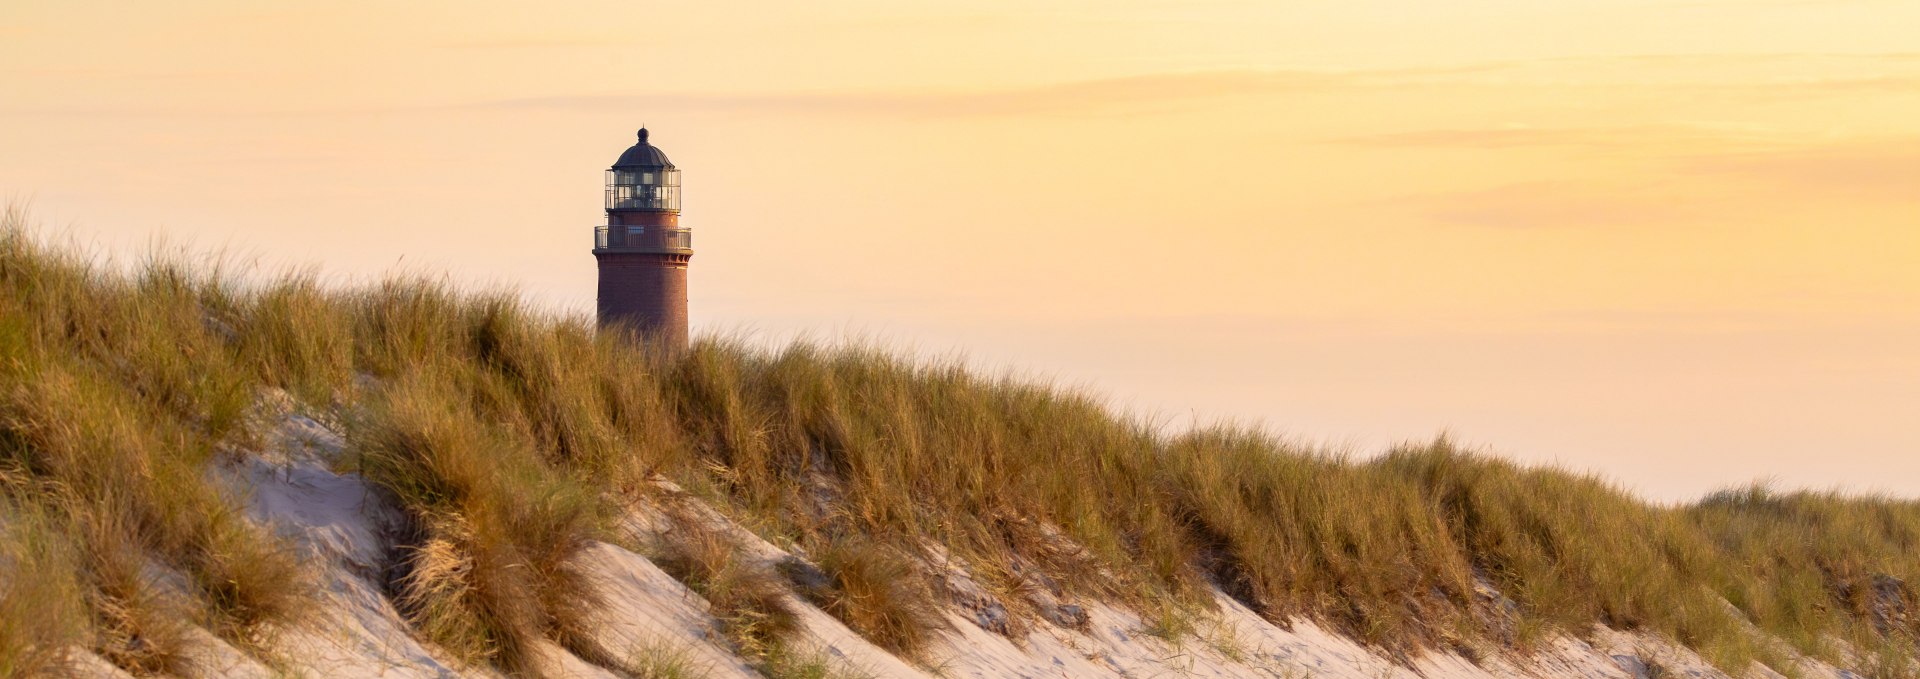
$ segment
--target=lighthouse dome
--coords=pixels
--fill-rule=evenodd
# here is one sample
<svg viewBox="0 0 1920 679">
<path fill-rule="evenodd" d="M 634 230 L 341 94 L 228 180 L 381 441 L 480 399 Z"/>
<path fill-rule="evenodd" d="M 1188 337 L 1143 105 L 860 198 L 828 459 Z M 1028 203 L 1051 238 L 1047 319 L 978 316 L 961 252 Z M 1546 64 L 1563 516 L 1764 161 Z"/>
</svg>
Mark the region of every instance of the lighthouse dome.
<svg viewBox="0 0 1920 679">
<path fill-rule="evenodd" d="M 673 169 L 673 165 L 664 152 L 648 142 L 648 129 L 642 128 L 638 132 L 638 140 L 635 145 L 625 150 L 611 168 L 615 170 L 647 168 L 658 168 Z"/>
</svg>

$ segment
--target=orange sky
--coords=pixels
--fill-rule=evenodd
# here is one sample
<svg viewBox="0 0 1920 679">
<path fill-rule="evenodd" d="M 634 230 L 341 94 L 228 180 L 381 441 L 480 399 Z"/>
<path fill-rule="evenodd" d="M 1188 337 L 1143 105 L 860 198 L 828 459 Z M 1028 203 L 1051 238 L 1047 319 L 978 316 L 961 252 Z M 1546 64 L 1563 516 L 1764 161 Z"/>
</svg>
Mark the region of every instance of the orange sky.
<svg viewBox="0 0 1920 679">
<path fill-rule="evenodd" d="M 1364 451 L 1443 430 L 1511 456 L 1600 471 L 1656 498 L 1679 498 L 1766 475 L 1792 486 L 1844 485 L 1920 495 L 1920 121 L 1920 4 L 1899 0 L 1718 0 L 1083 2 L 546 3 L 537 16 L 490 2 L 168 3 L 10 0 L 0 7 L 0 195 L 27 199 L 44 225 L 112 253 L 140 253 L 155 237 L 252 256 L 266 269 L 311 264 L 344 278 L 426 268 L 478 285 L 512 285 L 553 306 L 584 311 L 593 302 L 590 226 L 600 219 L 600 175 L 644 120 L 686 175 L 685 223 L 698 230 L 692 294 L 696 331 L 754 331 L 760 338 L 866 336 L 1086 385 L 1174 424 L 1233 418 Z"/>
</svg>

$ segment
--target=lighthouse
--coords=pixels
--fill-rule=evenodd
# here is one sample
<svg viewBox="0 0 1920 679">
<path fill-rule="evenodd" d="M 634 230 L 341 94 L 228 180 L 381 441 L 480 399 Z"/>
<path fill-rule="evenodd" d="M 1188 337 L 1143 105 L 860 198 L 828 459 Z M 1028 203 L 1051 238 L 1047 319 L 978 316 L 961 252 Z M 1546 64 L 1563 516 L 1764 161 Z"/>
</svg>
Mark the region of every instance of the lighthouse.
<svg viewBox="0 0 1920 679">
<path fill-rule="evenodd" d="M 681 201 L 680 172 L 660 149 L 650 144 L 648 129 L 641 128 L 635 145 L 625 150 L 606 173 L 605 224 L 595 227 L 594 254 L 598 267 L 597 310 L 601 328 L 623 326 L 673 349 L 683 348 L 688 341 L 687 270 L 692 255 L 690 230 L 679 225 Z"/>
</svg>

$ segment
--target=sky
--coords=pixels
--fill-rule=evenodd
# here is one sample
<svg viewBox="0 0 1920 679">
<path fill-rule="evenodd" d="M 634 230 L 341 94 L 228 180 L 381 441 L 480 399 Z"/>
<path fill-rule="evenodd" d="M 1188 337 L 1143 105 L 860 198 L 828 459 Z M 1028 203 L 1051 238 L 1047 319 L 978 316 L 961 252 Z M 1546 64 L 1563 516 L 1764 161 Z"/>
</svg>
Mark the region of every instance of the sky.
<svg viewBox="0 0 1920 679">
<path fill-rule="evenodd" d="M 1658 502 L 1752 481 L 1920 496 L 1920 4 L 1905 0 L 1191 0 L 676 2 L 337 2 L 0 0 L 0 199 L 27 204 L 45 232 L 113 257 L 135 258 L 159 244 L 223 252 L 265 274 L 311 266 L 343 285 L 396 272 L 431 272 L 472 287 L 517 289 L 555 311 L 586 314 L 593 306 L 592 226 L 601 222 L 602 173 L 643 124 L 684 173 L 684 224 L 696 230 L 690 297 L 694 330 L 777 345 L 793 337 L 874 342 L 1083 389 L 1173 430 L 1221 421 L 1248 424 L 1362 456 L 1441 434 L 1507 457 L 1600 473 Z"/>
</svg>

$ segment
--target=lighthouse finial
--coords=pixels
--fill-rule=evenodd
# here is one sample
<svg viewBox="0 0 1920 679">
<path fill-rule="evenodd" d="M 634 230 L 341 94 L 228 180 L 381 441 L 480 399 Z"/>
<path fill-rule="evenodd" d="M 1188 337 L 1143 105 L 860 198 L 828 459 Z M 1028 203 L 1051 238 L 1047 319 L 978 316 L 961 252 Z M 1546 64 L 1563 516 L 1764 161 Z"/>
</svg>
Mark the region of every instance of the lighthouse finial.
<svg viewBox="0 0 1920 679">
<path fill-rule="evenodd" d="M 648 140 L 649 133 L 643 122 L 643 126 L 639 130 L 637 135 L 639 143 L 646 143 Z"/>
</svg>

